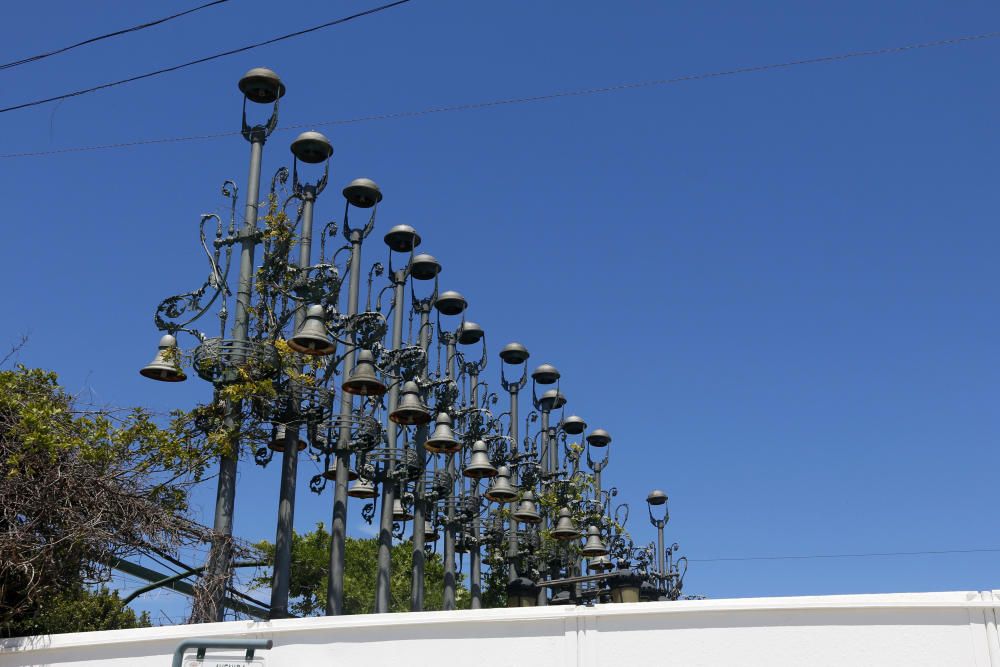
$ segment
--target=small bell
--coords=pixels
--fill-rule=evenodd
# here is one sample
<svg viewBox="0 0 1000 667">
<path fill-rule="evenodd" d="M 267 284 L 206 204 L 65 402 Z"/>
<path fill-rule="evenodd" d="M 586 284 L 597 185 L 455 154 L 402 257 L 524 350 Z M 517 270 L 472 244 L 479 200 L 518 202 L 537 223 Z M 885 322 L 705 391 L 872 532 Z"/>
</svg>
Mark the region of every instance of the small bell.
<svg viewBox="0 0 1000 667">
<path fill-rule="evenodd" d="M 272 437 L 267 446 L 275 452 L 283 452 L 285 449 L 287 429 L 285 424 L 275 424 L 272 429 Z M 303 451 L 307 445 L 303 440 L 298 439 L 297 446 L 297 451 Z"/>
<path fill-rule="evenodd" d="M 400 498 L 395 498 L 393 504 L 392 517 L 393 521 L 405 522 L 413 519 L 413 514 L 403 506 Z"/>
<path fill-rule="evenodd" d="M 348 489 L 347 494 L 351 497 L 362 499 L 371 499 L 377 497 L 378 493 L 373 481 L 364 478 L 360 478 Z"/>
<path fill-rule="evenodd" d="M 343 196 L 347 199 L 349 203 L 359 208 L 371 208 L 382 200 L 382 194 L 379 187 L 373 180 L 366 178 L 358 178 L 351 181 L 343 190 Z"/>
<path fill-rule="evenodd" d="M 497 475 L 489 488 L 484 494 L 488 500 L 499 503 L 509 503 L 517 500 L 517 490 L 510 484 L 510 471 L 506 466 L 502 466 L 497 469 Z"/>
<path fill-rule="evenodd" d="M 155 380 L 169 382 L 179 382 L 187 379 L 179 364 L 179 350 L 174 336 L 167 334 L 162 337 L 159 342 L 159 349 L 152 362 L 138 372 L 143 376 Z"/>
<path fill-rule="evenodd" d="M 436 528 L 430 521 L 425 523 L 424 534 L 424 538 L 425 542 L 434 542 L 438 540 L 440 536 Z"/>
<path fill-rule="evenodd" d="M 572 519 L 569 509 L 564 507 L 559 511 L 557 523 L 551 534 L 553 538 L 563 541 L 573 540 L 579 538 L 579 533 Z"/>
<path fill-rule="evenodd" d="M 477 440 L 472 447 L 472 453 L 469 464 L 463 469 L 463 475 L 475 479 L 495 477 L 498 473 L 497 469 L 491 464 L 487 451 L 487 446 L 483 440 Z"/>
<path fill-rule="evenodd" d="M 316 356 L 332 354 L 335 350 L 335 346 L 328 336 L 325 323 L 325 308 L 320 305 L 312 305 L 307 308 L 305 319 L 293 337 L 288 340 L 288 347 L 297 352 Z"/>
<path fill-rule="evenodd" d="M 589 560 L 588 561 L 588 569 L 593 572 L 607 572 L 613 568 L 613 564 L 606 554 Z"/>
<path fill-rule="evenodd" d="M 332 481 L 336 479 L 336 474 L 338 463 L 337 457 L 333 457 L 327 469 L 321 473 L 324 478 Z M 359 475 L 355 470 L 348 468 L 348 481 L 354 481 L 359 479 Z"/>
<path fill-rule="evenodd" d="M 610 435 L 606 430 L 599 428 L 592 430 L 592 432 L 586 436 L 586 440 L 592 447 L 603 447 L 607 446 L 611 443 L 612 439 Z"/>
<path fill-rule="evenodd" d="M 459 451 L 461 445 L 454 435 L 451 424 L 451 418 L 446 412 L 442 412 L 437 415 L 435 428 L 431 436 L 425 441 L 424 446 L 426 450 L 435 453 L 453 453 Z"/>
<path fill-rule="evenodd" d="M 397 407 L 389 414 L 389 419 L 395 423 L 403 425 L 420 425 L 429 423 L 432 418 L 430 411 L 423 402 L 420 396 L 418 385 L 412 381 L 408 381 L 403 384 Z"/>
<path fill-rule="evenodd" d="M 599 529 L 595 526 L 589 526 L 587 533 L 587 539 L 581 551 L 581 555 L 587 558 L 595 558 L 604 556 L 608 553 L 607 549 L 601 540 Z"/>
<path fill-rule="evenodd" d="M 537 510 L 533 492 L 528 489 L 524 494 L 517 509 L 513 514 L 513 518 L 519 522 L 529 524 L 537 524 L 541 522 L 541 517 Z"/>
<path fill-rule="evenodd" d="M 362 348 L 358 353 L 357 364 L 348 379 L 343 382 L 342 389 L 347 393 L 365 396 L 371 395 L 380 396 L 386 392 L 386 387 L 378 378 L 375 371 L 373 352 Z"/>
</svg>

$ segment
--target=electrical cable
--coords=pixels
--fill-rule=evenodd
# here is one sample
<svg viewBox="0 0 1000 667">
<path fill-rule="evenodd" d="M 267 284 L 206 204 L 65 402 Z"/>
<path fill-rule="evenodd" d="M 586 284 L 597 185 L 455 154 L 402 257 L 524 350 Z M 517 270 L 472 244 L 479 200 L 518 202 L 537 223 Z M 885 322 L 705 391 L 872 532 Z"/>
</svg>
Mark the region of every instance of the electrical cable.
<svg viewBox="0 0 1000 667">
<path fill-rule="evenodd" d="M 991 39 L 1000 38 L 1000 31 L 931 41 L 895 47 L 853 52 L 827 56 L 680 76 L 672 78 L 623 83 L 609 86 L 571 90 L 533 96 L 509 98 L 426 108 L 421 110 L 394 112 L 343 119 L 326 120 L 313 123 L 302 123 L 277 128 L 276 132 L 284 132 L 298 129 L 337 125 L 344 125 L 462 111 L 530 103 L 568 97 L 576 97 L 731 76 L 820 63 L 841 61 L 856 58 L 882 55 Z M 8 159 L 125 148 L 138 146 L 208 140 L 241 135 L 239 131 L 141 140 L 107 144 L 72 147 L 41 151 L 0 154 L 0 159 Z"/>
<path fill-rule="evenodd" d="M 772 556 L 732 557 L 725 557 L 701 559 L 689 558 L 689 562 L 709 563 L 716 562 L 774 561 L 785 560 L 800 560 L 823 559 L 883 557 L 959 554 L 980 553 L 995 553 L 1000 552 L 1000 548 L 985 548 L 981 549 L 960 549 L 929 551 L 906 551 L 834 554 L 806 555 Z"/>
<path fill-rule="evenodd" d="M 90 44 L 107 39 L 152 27 L 216 5 L 230 1 L 228 0 L 212 0 L 212 1 L 179 13 L 168 16 L 145 23 L 87 39 L 68 46 L 7 63 L 0 64 L 0 70 L 4 70 L 40 60 L 56 55 Z"/>
<path fill-rule="evenodd" d="M 398 0 L 390 3 L 308 28 L 260 42 L 222 52 L 173 66 L 115 81 L 51 97 L 18 104 L 0 109 L 0 113 L 4 113 L 83 95 L 105 89 L 157 76 L 232 55 L 244 52 L 313 32 L 369 15 L 409 2 L 411 0 Z"/>
</svg>

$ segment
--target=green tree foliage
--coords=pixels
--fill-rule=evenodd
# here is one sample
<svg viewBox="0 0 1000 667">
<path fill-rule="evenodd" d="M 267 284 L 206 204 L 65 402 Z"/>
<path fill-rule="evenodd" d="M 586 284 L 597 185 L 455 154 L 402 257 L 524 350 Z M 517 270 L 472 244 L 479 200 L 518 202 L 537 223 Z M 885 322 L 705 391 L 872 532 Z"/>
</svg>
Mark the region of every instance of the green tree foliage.
<svg viewBox="0 0 1000 667">
<path fill-rule="evenodd" d="M 15 621 L 7 629 L 9 636 L 21 636 L 148 627 L 152 624 L 146 611 L 137 617 L 133 610 L 122 606 L 122 602 L 117 592 L 111 591 L 103 587 L 93 590 L 80 586 L 74 590 L 50 596 L 33 616 Z"/>
<path fill-rule="evenodd" d="M 208 457 L 185 439 L 181 427 L 159 428 L 151 414 L 141 409 L 115 410 L 81 405 L 58 385 L 56 374 L 46 371 L 21 367 L 0 371 L 0 635 L 11 634 L 31 619 L 45 619 L 43 626 L 53 632 L 82 627 L 72 618 L 106 619 L 113 627 L 128 621 L 109 613 L 97 613 L 114 602 L 110 593 L 87 594 L 87 585 L 107 581 L 113 560 L 152 550 L 168 551 L 198 535 L 198 528 L 184 518 L 188 489 L 204 472 Z"/>
<path fill-rule="evenodd" d="M 324 614 L 327 596 L 330 536 L 321 522 L 315 530 L 301 535 L 297 533 L 293 534 L 290 585 L 291 612 L 300 616 L 313 616 Z M 345 614 L 358 614 L 373 613 L 375 604 L 378 541 L 374 538 L 360 539 L 348 537 L 346 541 L 345 586 Z M 392 565 L 391 592 L 393 613 L 410 611 L 412 552 L 411 542 L 394 544 L 391 553 Z M 442 610 L 443 602 L 443 565 L 440 557 L 434 553 L 426 559 L 424 610 Z M 456 592 L 458 607 L 468 607 L 469 593 L 460 583 Z M 256 546 L 273 559 L 274 545 L 265 541 Z M 270 578 L 266 576 L 255 580 L 256 585 L 267 589 L 270 585 Z"/>
</svg>

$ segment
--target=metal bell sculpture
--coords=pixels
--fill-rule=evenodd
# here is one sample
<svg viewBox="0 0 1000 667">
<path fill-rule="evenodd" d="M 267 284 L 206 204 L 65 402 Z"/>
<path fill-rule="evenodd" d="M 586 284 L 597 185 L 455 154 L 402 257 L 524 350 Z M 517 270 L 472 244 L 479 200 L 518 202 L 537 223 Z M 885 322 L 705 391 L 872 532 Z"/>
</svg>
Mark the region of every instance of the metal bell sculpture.
<svg viewBox="0 0 1000 667">
<path fill-rule="evenodd" d="M 287 429 L 285 424 L 275 424 L 272 430 L 272 435 L 267 447 L 276 452 L 282 452 L 285 450 Z M 298 439 L 297 445 L 297 451 L 303 451 L 307 445 L 303 440 Z"/>
<path fill-rule="evenodd" d="M 167 333 L 160 339 L 158 351 L 151 363 L 139 371 L 142 376 L 155 380 L 167 382 L 179 382 L 187 379 L 179 364 L 179 351 L 175 337 Z"/>
<path fill-rule="evenodd" d="M 389 415 L 389 419 L 395 423 L 402 425 L 421 425 L 429 423 L 433 419 L 430 411 L 421 399 L 418 385 L 413 381 L 406 381 L 402 387 L 398 405 Z"/>
<path fill-rule="evenodd" d="M 451 418 L 446 412 L 442 412 L 437 415 L 435 429 L 430 437 L 425 441 L 424 446 L 428 451 L 435 453 L 454 453 L 460 450 L 461 444 L 456 438 L 453 431 Z"/>
<path fill-rule="evenodd" d="M 413 519 L 413 515 L 402 503 L 401 499 L 396 498 L 393 503 L 392 515 L 393 521 L 409 521 Z"/>
<path fill-rule="evenodd" d="M 487 499 L 493 502 L 502 503 L 507 503 L 514 502 L 517 498 L 517 489 L 510 482 L 510 470 L 506 466 L 502 466 L 497 469 L 497 474 L 488 490 L 483 494 Z"/>
<path fill-rule="evenodd" d="M 537 509 L 533 492 L 528 489 L 524 494 L 517 509 L 513 514 L 513 518 L 519 522 L 529 524 L 539 524 L 542 518 Z"/>
<path fill-rule="evenodd" d="M 472 453 L 469 464 L 463 469 L 463 475 L 470 478 L 476 479 L 489 478 L 497 476 L 498 472 L 489 459 L 487 446 L 484 441 L 478 440 L 473 444 Z"/>
<path fill-rule="evenodd" d="M 321 473 L 322 477 L 328 480 L 334 481 L 336 478 L 337 462 L 337 458 L 335 457 L 331 459 L 331 460 L 329 465 L 326 470 Z M 359 475 L 355 470 L 348 468 L 348 481 L 354 481 L 359 479 Z"/>
<path fill-rule="evenodd" d="M 288 340 L 288 345 L 292 350 L 305 354 L 317 356 L 332 354 L 335 350 L 335 345 L 328 336 L 325 323 L 325 309 L 320 305 L 312 305 L 307 308 L 305 319 L 293 337 Z"/>
<path fill-rule="evenodd" d="M 591 571 L 600 573 L 610 571 L 614 567 L 612 562 L 607 555 L 603 555 L 588 560 L 588 569 Z"/>
<path fill-rule="evenodd" d="M 580 536 L 571 516 L 569 509 L 564 507 L 559 511 L 557 523 L 551 533 L 552 537 L 561 541 L 566 541 L 576 539 Z"/>
<path fill-rule="evenodd" d="M 361 349 L 358 354 L 356 367 L 352 371 L 350 376 L 342 385 L 343 391 L 350 394 L 365 396 L 382 396 L 388 388 L 377 378 L 374 362 L 374 357 L 371 351 L 366 349 Z"/>
<path fill-rule="evenodd" d="M 347 491 L 348 496 L 360 499 L 371 499 L 378 496 L 378 492 L 374 482 L 366 478 L 360 477 L 355 482 Z"/>
<path fill-rule="evenodd" d="M 596 558 L 607 555 L 608 550 L 601 540 L 599 529 L 595 526 L 589 526 L 587 533 L 587 539 L 581 550 L 581 555 L 586 558 Z"/>
</svg>

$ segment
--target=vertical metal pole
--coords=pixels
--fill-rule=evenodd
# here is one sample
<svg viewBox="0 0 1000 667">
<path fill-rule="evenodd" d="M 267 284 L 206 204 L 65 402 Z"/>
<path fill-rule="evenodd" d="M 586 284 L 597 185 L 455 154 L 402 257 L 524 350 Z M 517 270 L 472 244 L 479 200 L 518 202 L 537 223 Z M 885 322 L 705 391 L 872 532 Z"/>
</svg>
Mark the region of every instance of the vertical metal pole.
<svg viewBox="0 0 1000 667">
<path fill-rule="evenodd" d="M 375 605 L 375 613 L 388 613 L 391 607 L 391 557 L 393 518 L 392 513 L 396 495 L 396 482 L 390 477 L 395 463 L 387 461 L 382 487 L 381 508 L 377 563 L 377 575 Z M 391 345 L 391 350 L 398 350 L 402 344 L 403 318 L 406 275 L 406 269 L 395 272 L 392 278 L 394 287 L 393 300 L 393 319 Z M 387 422 L 388 447 L 393 458 L 397 448 L 398 425 L 390 419 Z M 399 383 L 394 383 L 389 390 L 388 411 L 390 414 L 397 406 L 399 391 Z"/>
<path fill-rule="evenodd" d="M 554 472 L 549 468 L 549 448 L 553 446 L 553 443 L 549 442 L 549 411 L 544 409 L 541 413 L 541 433 L 542 439 L 541 462 L 543 474 Z M 547 589 L 543 586 L 539 586 L 538 591 L 537 606 L 548 606 Z M 546 511 L 545 521 L 545 525 L 550 528 L 552 527 L 552 518 Z"/>
<path fill-rule="evenodd" d="M 230 443 L 230 452 L 220 457 L 213 531 L 215 537 L 209 557 L 208 579 L 213 588 L 212 610 L 204 610 L 195 620 L 199 622 L 223 621 L 224 617 L 225 584 L 229 576 L 232 553 L 231 544 L 236 484 L 237 460 L 240 443 L 236 440 Z M 234 323 L 232 335 L 237 344 L 247 341 L 249 328 L 249 311 L 252 294 L 259 194 L 259 186 L 263 147 L 266 139 L 265 127 L 256 127 L 251 130 L 250 137 L 251 150 L 244 224 L 240 232 L 241 243 L 240 266 Z M 225 422 L 228 430 L 233 429 L 241 418 L 241 406 L 233 403 L 230 407 Z M 216 585 L 220 578 L 224 579 L 221 585 Z"/>
<path fill-rule="evenodd" d="M 272 583 L 270 618 L 284 618 L 288 616 L 288 604 L 293 526 L 297 475 L 298 447 L 300 424 L 297 412 L 298 402 L 293 397 L 291 421 L 286 427 L 282 460 L 281 476 L 275 546 L 275 556 Z M 311 265 L 311 243 L 314 205 L 316 194 L 316 186 L 306 185 L 303 189 L 302 227 L 299 242 L 299 254 L 298 267 L 303 268 Z M 299 304 L 294 315 L 294 331 L 298 330 L 305 318 L 305 304 Z M 296 369 L 301 373 L 302 365 Z"/>
<path fill-rule="evenodd" d="M 444 538 L 444 577 L 443 610 L 455 610 L 456 603 L 455 525 L 455 504 L 458 498 L 453 480 L 451 494 L 447 502 L 446 513 L 447 517 Z M 449 379 L 455 380 L 454 366 L 456 347 L 456 337 L 448 332 L 445 337 L 446 347 L 446 374 Z M 455 454 L 448 454 L 447 459 L 447 471 L 450 477 L 454 480 L 456 470 L 455 459 Z"/>
<path fill-rule="evenodd" d="M 658 537 L 658 565 L 661 578 L 666 577 L 667 573 L 666 571 L 665 560 L 664 535 L 665 521 L 657 521 Z M 666 581 L 666 579 L 662 579 L 662 581 Z"/>
<path fill-rule="evenodd" d="M 417 427 L 415 439 L 415 448 L 417 453 L 421 475 L 415 489 L 415 495 L 412 544 L 413 542 L 411 585 L 411 611 L 422 611 L 424 598 L 425 540 L 425 508 L 426 452 L 424 444 L 428 436 L 428 425 L 424 424 Z M 426 355 L 430 345 L 430 305 L 422 303 L 419 307 L 420 317 L 419 344 L 425 353 L 425 362 L 421 379 L 426 380 L 428 376 Z"/>
<path fill-rule="evenodd" d="M 509 385 L 510 403 L 511 459 L 516 459 L 519 445 L 518 416 L 518 398 L 519 388 L 517 384 Z M 510 509 L 508 544 L 508 581 L 512 581 L 518 577 L 515 561 L 518 554 L 518 523 L 513 517 L 514 508 Z M 516 466 L 511 466 L 511 482 L 516 486 L 518 482 Z"/>
<path fill-rule="evenodd" d="M 480 536 L 480 522 L 478 513 L 479 489 L 478 480 L 470 479 L 470 495 L 477 501 L 477 514 L 473 517 L 472 528 L 473 541 L 470 556 L 470 575 L 471 609 L 481 609 L 481 554 L 479 542 Z M 477 410 L 479 404 L 478 400 L 479 380 L 478 373 L 471 373 L 470 378 L 471 389 L 470 393 L 472 410 Z M 479 417 L 474 411 L 473 420 Z"/>
<path fill-rule="evenodd" d="M 340 427 L 336 453 L 337 462 L 335 482 L 333 513 L 331 525 L 331 544 L 326 615 L 342 615 L 344 611 L 344 575 L 346 551 L 347 490 L 350 459 L 349 443 L 351 430 L 350 423 L 353 410 L 353 394 L 341 391 Z M 360 284 L 362 230 L 352 230 L 350 234 L 351 250 L 348 307 L 347 316 L 357 315 Z M 355 364 L 356 347 L 352 347 L 346 354 L 343 364 L 343 377 L 348 378 Z"/>
</svg>

